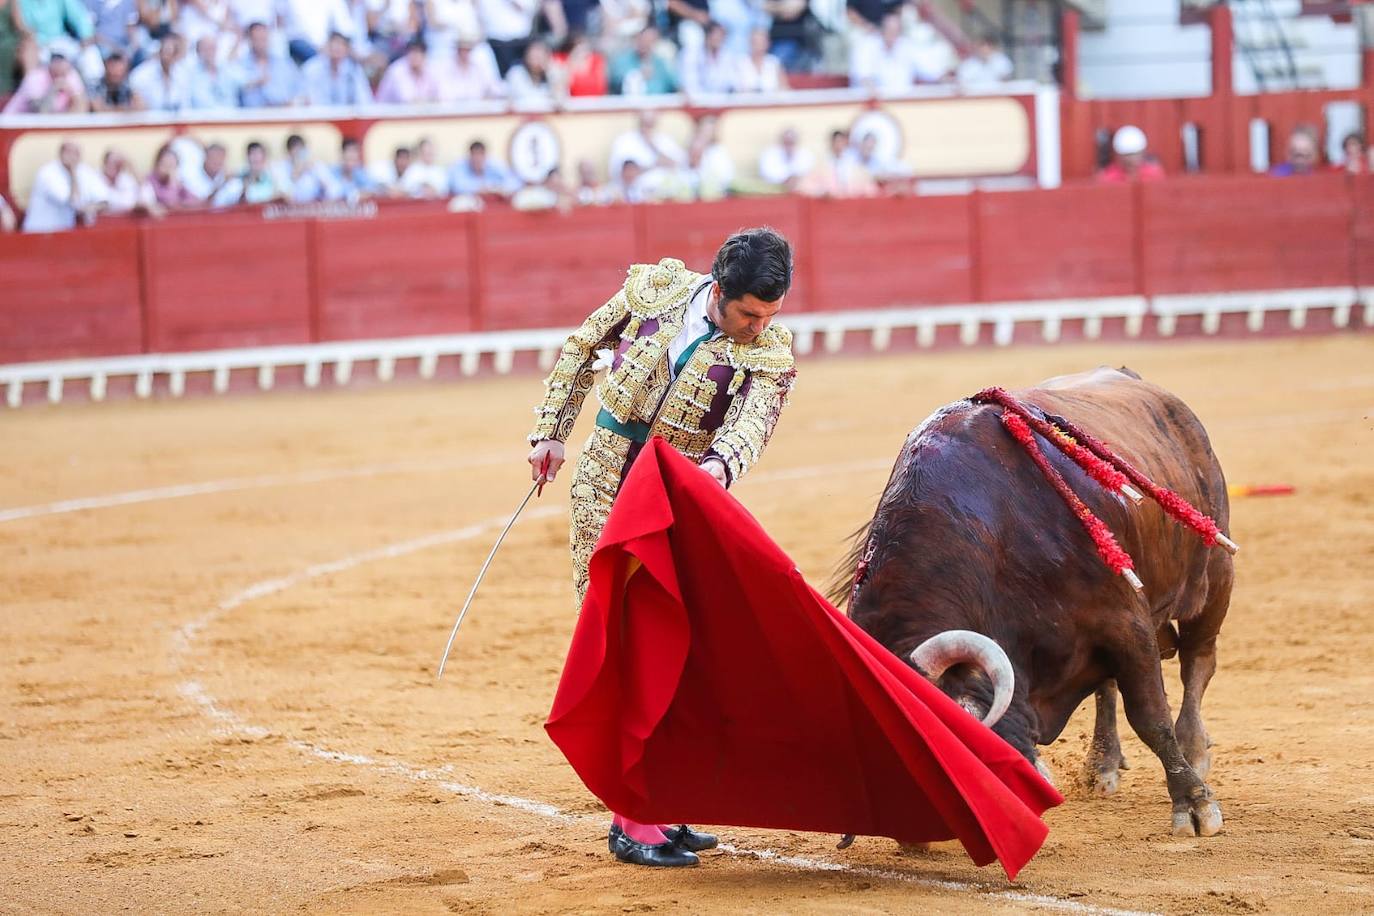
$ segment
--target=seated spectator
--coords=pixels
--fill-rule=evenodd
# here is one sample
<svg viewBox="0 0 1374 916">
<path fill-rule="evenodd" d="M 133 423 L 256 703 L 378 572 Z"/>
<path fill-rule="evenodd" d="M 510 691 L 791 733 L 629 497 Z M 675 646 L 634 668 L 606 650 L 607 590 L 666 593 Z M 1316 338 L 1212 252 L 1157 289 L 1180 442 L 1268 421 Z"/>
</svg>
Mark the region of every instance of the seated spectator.
<svg viewBox="0 0 1374 916">
<path fill-rule="evenodd" d="M 851 146 L 848 132 L 839 128 L 831 133 L 830 154 L 825 162 L 798 184 L 798 191 L 809 196 L 839 198 L 866 197 L 876 196 L 878 190 L 877 185 L 860 160 L 858 153 Z"/>
<path fill-rule="evenodd" d="M 900 190 L 902 185 L 909 182 L 913 177 L 913 171 L 910 167 L 880 150 L 877 133 L 871 132 L 859 138 L 856 154 L 856 162 L 872 179 L 891 190 Z"/>
<path fill-rule="evenodd" d="M 423 7 L 425 28 L 423 38 L 438 60 L 448 56 L 453 50 L 460 39 L 479 40 L 482 33 L 476 0 L 424 0 L 423 4 L 416 4 Z"/>
<path fill-rule="evenodd" d="M 507 167 L 489 156 L 484 142 L 478 140 L 471 143 L 468 156 L 454 164 L 449 173 L 448 180 L 450 190 L 452 194 L 493 195 L 509 196 L 519 189 L 520 181 Z"/>
<path fill-rule="evenodd" d="M 800 145 L 796 129 L 788 127 L 781 133 L 778 143 L 764 149 L 758 162 L 758 173 L 762 180 L 780 189 L 791 191 L 808 175 L 815 165 L 814 155 Z"/>
<path fill-rule="evenodd" d="M 636 203 L 641 203 L 645 202 L 641 180 L 645 171 L 635 159 L 625 159 L 618 171 L 613 173 L 617 176 L 617 181 L 608 189 L 611 202 Z"/>
<path fill-rule="evenodd" d="M 512 102 L 550 102 L 561 94 L 557 80 L 553 78 L 549 48 L 543 41 L 536 39 L 527 43 L 521 63 L 511 67 L 507 73 L 506 78 Z"/>
<path fill-rule="evenodd" d="M 1318 134 L 1314 127 L 1303 125 L 1294 129 L 1288 140 L 1286 161 L 1273 167 L 1269 174 L 1274 177 L 1303 176 L 1313 174 L 1319 169 L 1320 161 Z"/>
<path fill-rule="evenodd" d="M 751 34 L 750 50 L 748 55 L 737 58 L 737 74 L 734 82 L 736 92 L 775 92 L 784 91 L 789 88 L 784 69 L 780 60 L 769 52 L 770 43 L 769 32 L 765 29 L 755 29 Z"/>
<path fill-rule="evenodd" d="M 586 34 L 597 35 L 604 41 L 608 51 L 631 45 L 636 36 L 642 33 L 649 24 L 653 6 L 650 0 L 601 0 L 593 14 L 599 16 L 599 29 L 589 28 Z"/>
<path fill-rule="evenodd" d="M 105 58 L 103 75 L 93 88 L 90 98 L 91 109 L 98 112 L 143 110 L 146 106 L 144 100 L 131 86 L 129 80 L 129 61 L 122 51 L 113 51 Z"/>
<path fill-rule="evenodd" d="M 179 169 L 179 158 L 175 150 L 169 145 L 165 145 L 157 151 L 153 168 L 144 183 L 145 193 L 150 193 L 159 206 L 168 210 L 188 209 L 200 203 L 196 196 L 183 184 Z"/>
<path fill-rule="evenodd" d="M 501 79 L 494 57 L 489 46 L 470 33 L 463 33 L 458 37 L 453 60 L 449 66 L 440 71 L 440 96 L 443 101 L 474 101 L 504 97 L 507 91 L 506 85 Z"/>
<path fill-rule="evenodd" d="M 297 65 L 301 65 L 316 56 L 334 33 L 342 34 L 348 44 L 354 31 L 354 18 L 346 0 L 285 0 L 286 33 L 290 56 Z"/>
<path fill-rule="evenodd" d="M 362 66 L 350 56 L 350 41 L 343 33 L 335 31 L 329 36 L 324 55 L 314 55 L 302 66 L 301 73 L 306 103 L 313 105 L 356 106 L 372 103 L 372 93 Z"/>
<path fill-rule="evenodd" d="M 1009 57 L 999 48 L 996 38 L 989 34 L 985 34 L 974 43 L 972 55 L 962 61 L 956 71 L 956 80 L 962 88 L 985 88 L 1010 79 L 1013 74 L 1013 65 Z"/>
<path fill-rule="evenodd" d="M 401 146 L 395 149 L 392 161 L 375 163 L 370 170 L 373 178 L 389 197 L 401 197 L 407 195 L 402 186 L 402 180 L 411 166 L 413 159 L 413 154 L 408 147 Z"/>
<path fill-rule="evenodd" d="M 220 65 L 217 55 L 217 40 L 214 36 L 204 35 L 195 44 L 196 55 L 194 60 L 188 63 L 185 74 L 189 107 L 195 109 L 229 109 L 238 107 L 240 89 L 236 73 L 231 68 Z"/>
<path fill-rule="evenodd" d="M 106 151 L 102 160 L 101 178 L 104 183 L 103 193 L 107 204 L 106 212 L 112 215 L 125 214 L 140 210 L 150 210 L 155 208 L 156 202 L 148 188 L 134 174 L 125 156 L 112 148 Z"/>
<path fill-rule="evenodd" d="M 340 163 L 333 168 L 333 189 L 335 194 L 342 199 L 353 201 L 370 198 L 384 193 L 385 189 L 377 182 L 364 166 L 360 143 L 356 139 L 347 138 L 342 141 Z"/>
<path fill-rule="evenodd" d="M 42 113 L 80 113 L 88 111 L 90 107 L 83 81 L 64 54 L 55 52 L 50 54 L 46 67 L 35 67 L 26 73 L 17 90 L 3 109 L 5 114 Z"/>
<path fill-rule="evenodd" d="M 606 95 L 608 90 L 607 62 L 604 56 L 596 50 L 591 40 L 585 34 L 574 32 L 563 52 L 555 56 L 555 66 L 563 71 L 567 95 L 577 97 Z"/>
<path fill-rule="evenodd" d="M 129 78 L 130 84 L 143 100 L 148 109 L 158 111 L 178 111 L 189 106 L 187 67 L 182 60 L 181 38 L 175 33 L 170 32 L 161 38 L 156 57 L 145 61 L 134 68 Z"/>
<path fill-rule="evenodd" d="M 504 77 L 511 67 L 519 62 L 533 31 L 535 19 L 541 8 L 541 0 L 477 0 L 478 10 L 485 36 L 495 55 L 500 74 Z M 557 14 L 561 23 L 563 18 L 560 9 Z"/>
<path fill-rule="evenodd" d="M 512 196 L 511 205 L 515 210 L 538 210 L 558 208 L 567 210 L 575 199 L 562 180 L 560 169 L 555 166 L 548 173 L 542 182 L 523 187 Z"/>
<path fill-rule="evenodd" d="M 138 0 L 102 0 L 98 3 L 87 0 L 86 5 L 92 17 L 94 47 L 106 58 L 115 53 L 123 54 L 127 63 L 134 49 L 138 17 Z M 10 0 L 10 7 L 16 9 L 20 0 Z"/>
<path fill-rule="evenodd" d="M 1166 176 L 1161 166 L 1152 158 L 1147 155 L 1148 141 L 1144 131 L 1133 125 L 1125 125 L 1116 131 L 1111 144 L 1115 155 L 1112 163 L 1097 173 L 1097 180 L 1102 183 L 1118 183 L 1136 180 L 1148 181 L 1161 179 Z"/>
<path fill-rule="evenodd" d="M 924 65 L 915 42 L 902 34 L 902 23 L 899 14 L 891 13 L 883 18 L 880 33 L 857 39 L 851 55 L 850 68 L 850 81 L 852 86 L 868 88 L 879 93 L 897 93 L 909 91 L 916 82 L 929 82 L 939 79 L 943 73 Z"/>
<path fill-rule="evenodd" d="M 769 23 L 768 17 L 761 9 L 758 0 L 708 0 L 708 6 L 712 22 L 721 24 L 726 33 L 723 49 L 733 60 L 746 56 L 750 53 L 751 35 L 757 29 L 767 30 Z M 709 23 L 705 27 L 709 33 Z"/>
<path fill-rule="evenodd" d="M 401 188 L 412 198 L 435 199 L 446 197 L 449 192 L 448 179 L 444 169 L 437 161 L 436 151 L 432 139 L 422 138 L 417 145 L 414 159 L 399 180 Z"/>
<path fill-rule="evenodd" d="M 1370 171 L 1370 160 L 1363 133 L 1353 132 L 1345 136 L 1342 142 L 1342 149 L 1345 159 L 1340 163 L 1333 163 L 1331 167 L 1333 171 L 1340 171 L 1355 174 L 1363 174 Z"/>
<path fill-rule="evenodd" d="M 609 78 L 612 92 L 625 95 L 649 95 L 673 93 L 677 91 L 678 83 L 675 71 L 671 63 L 658 52 L 659 32 L 652 26 L 648 26 L 635 37 L 633 46 L 618 54 L 611 62 Z"/>
<path fill-rule="evenodd" d="M 636 129 L 621 134 L 612 142 L 608 173 L 620 177 L 625 161 L 635 161 L 641 173 L 656 168 L 678 168 L 686 163 L 686 155 L 680 145 L 669 135 L 656 129 L 658 115 L 654 110 L 646 109 L 638 113 Z"/>
<path fill-rule="evenodd" d="M 807 0 L 763 0 L 762 8 L 772 21 L 769 29 L 770 49 L 788 72 L 809 72 L 813 67 L 819 54 L 818 36 L 822 28 L 811 12 Z"/>
<path fill-rule="evenodd" d="M 411 0 L 364 0 L 365 16 L 364 24 L 368 30 L 372 50 L 388 63 L 403 55 L 409 43 L 418 38 L 424 39 L 421 29 L 423 6 Z"/>
<path fill-rule="evenodd" d="M 189 47 L 196 48 L 202 39 L 210 38 L 217 46 L 222 37 L 226 39 L 225 46 L 227 50 L 237 29 L 233 20 L 233 13 L 229 0 L 179 0 L 175 28 Z"/>
<path fill-rule="evenodd" d="M 714 200 L 724 197 L 729 191 L 734 182 L 734 164 L 728 152 L 718 140 L 719 118 L 713 115 L 705 115 L 697 123 L 695 133 L 689 146 L 687 166 L 694 198 L 702 200 Z"/>
<path fill-rule="evenodd" d="M 239 66 L 240 92 L 240 104 L 246 108 L 279 107 L 293 105 L 301 94 L 299 70 L 288 57 L 274 53 L 271 49 L 271 35 L 265 22 L 257 21 L 249 26 L 247 32 L 249 45 L 242 55 Z"/>
<path fill-rule="evenodd" d="M 275 165 L 275 181 L 289 202 L 298 203 L 319 201 L 336 197 L 332 185 L 332 176 L 325 167 L 314 160 L 303 137 L 298 134 L 292 134 L 287 139 L 285 147 L 286 157 Z"/>
<path fill-rule="evenodd" d="M 273 170 L 269 168 L 266 148 L 260 142 L 254 141 L 248 144 L 246 152 L 247 164 L 239 179 L 240 195 L 240 202 L 248 204 L 263 204 L 286 199 L 286 190 L 279 185 L 274 175 Z"/>
<path fill-rule="evenodd" d="M 242 195 L 242 186 L 238 178 L 230 174 L 227 165 L 227 150 L 221 142 L 211 142 L 206 148 L 199 164 L 192 167 L 187 162 L 182 171 L 182 180 L 187 189 L 201 202 L 213 206 L 222 206 L 236 202 Z"/>
<path fill-rule="evenodd" d="M 698 46 L 683 48 L 679 60 L 679 73 L 683 91 L 690 95 L 731 93 L 736 90 L 736 82 L 741 73 L 741 65 L 736 55 L 726 49 L 726 30 L 722 24 L 712 21 L 707 25 L 703 43 Z"/>
<path fill-rule="evenodd" d="M 589 160 L 583 159 L 578 162 L 577 168 L 578 174 L 578 185 L 574 193 L 578 203 L 582 205 L 604 205 L 614 201 L 614 192 L 600 181 L 595 165 Z"/>
<path fill-rule="evenodd" d="M 442 97 L 440 85 L 428 60 L 427 50 L 423 40 L 416 38 L 408 44 L 405 54 L 388 67 L 377 90 L 376 99 L 379 103 L 394 104 L 418 104 L 438 102 Z"/>
<path fill-rule="evenodd" d="M 80 224 L 91 224 L 106 205 L 104 183 L 96 170 L 81 162 L 81 150 L 73 141 L 64 141 L 59 148 L 58 158 L 40 167 L 35 176 L 23 224 L 23 232 L 43 233 L 69 230 Z"/>
</svg>

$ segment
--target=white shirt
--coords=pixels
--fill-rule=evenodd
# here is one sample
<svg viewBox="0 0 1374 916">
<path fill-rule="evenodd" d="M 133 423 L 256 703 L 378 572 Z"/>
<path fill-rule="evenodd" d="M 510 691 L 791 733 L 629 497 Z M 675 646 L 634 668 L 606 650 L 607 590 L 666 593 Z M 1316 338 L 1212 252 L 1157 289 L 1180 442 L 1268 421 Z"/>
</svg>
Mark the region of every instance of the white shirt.
<svg viewBox="0 0 1374 916">
<path fill-rule="evenodd" d="M 634 161 L 647 170 L 657 166 L 660 153 L 675 165 L 683 165 L 686 161 L 686 156 L 680 145 L 668 135 L 660 131 L 655 132 L 651 138 L 647 138 L 637 129 L 619 135 L 613 142 L 610 155 L 609 174 L 612 180 L 619 180 L 625 161 Z"/>
<path fill-rule="evenodd" d="M 851 85 L 870 87 L 880 92 L 904 92 L 910 89 L 917 80 L 933 81 L 942 75 L 933 64 L 926 61 L 919 47 L 910 38 L 900 37 L 890 48 L 880 35 L 875 34 L 857 43 L 851 58 Z"/>
<path fill-rule="evenodd" d="M 321 52 L 331 32 L 337 31 L 352 40 L 356 20 L 344 0 L 289 0 L 287 21 L 287 36 L 293 40 L 304 40 Z"/>
<path fill-rule="evenodd" d="M 783 69 L 778 58 L 771 54 L 766 54 L 758 66 L 749 55 L 738 58 L 738 70 L 735 82 L 735 92 L 776 92 L 781 90 Z"/>
<path fill-rule="evenodd" d="M 170 75 L 164 74 L 160 60 L 154 57 L 133 68 L 128 80 L 130 87 L 142 97 L 148 109 L 174 111 L 189 107 L 190 99 L 189 61 L 184 59 L 173 65 Z"/>
<path fill-rule="evenodd" d="M 486 36 L 490 40 L 507 41 L 527 38 L 531 33 L 538 4 L 536 0 L 478 0 L 478 11 Z"/>
<path fill-rule="evenodd" d="M 705 276 L 689 300 L 684 319 L 683 328 L 670 343 L 668 349 L 669 368 L 672 377 L 676 377 L 675 367 L 682 353 L 696 340 L 706 334 L 710 327 L 707 323 L 707 307 L 711 297 L 710 293 L 713 277 Z M 721 332 L 716 329 L 713 338 Z"/>
<path fill-rule="evenodd" d="M 22 228 L 24 232 L 54 232 L 75 228 L 77 211 L 72 204 L 72 177 L 60 161 L 54 160 L 42 166 L 36 173 Z M 100 173 L 89 165 L 82 163 L 76 167 L 77 207 L 83 208 L 106 200 L 105 183 Z"/>
<path fill-rule="evenodd" d="M 965 87 L 986 86 L 1010 79 L 1013 72 L 1013 66 L 1006 54 L 996 50 L 986 61 L 976 55 L 966 59 L 957 68 L 957 81 Z"/>
<path fill-rule="evenodd" d="M 795 148 L 791 157 L 781 144 L 776 144 L 765 149 L 760 157 L 758 168 L 759 174 L 764 181 L 777 185 L 782 185 L 794 178 L 801 178 L 811 171 L 815 164 L 814 155 L 808 150 L 799 146 Z"/>
<path fill-rule="evenodd" d="M 446 196 L 450 190 L 446 170 L 439 163 L 428 164 L 416 158 L 409 166 L 400 180 L 400 187 L 413 197 L 421 197 L 425 188 L 431 188 L 440 196 Z"/>
</svg>

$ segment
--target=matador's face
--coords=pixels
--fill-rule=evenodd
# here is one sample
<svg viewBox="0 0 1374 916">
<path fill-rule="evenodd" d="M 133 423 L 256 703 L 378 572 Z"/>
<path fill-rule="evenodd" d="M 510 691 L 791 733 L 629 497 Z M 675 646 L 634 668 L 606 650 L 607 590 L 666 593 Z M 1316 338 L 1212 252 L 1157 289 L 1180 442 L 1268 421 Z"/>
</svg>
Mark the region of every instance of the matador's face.
<svg viewBox="0 0 1374 916">
<path fill-rule="evenodd" d="M 774 317 L 781 309 L 785 295 L 774 301 L 765 301 L 749 293 L 738 299 L 723 301 L 719 283 L 712 283 L 712 319 L 724 334 L 736 342 L 743 344 L 752 343 L 769 325 Z"/>
</svg>

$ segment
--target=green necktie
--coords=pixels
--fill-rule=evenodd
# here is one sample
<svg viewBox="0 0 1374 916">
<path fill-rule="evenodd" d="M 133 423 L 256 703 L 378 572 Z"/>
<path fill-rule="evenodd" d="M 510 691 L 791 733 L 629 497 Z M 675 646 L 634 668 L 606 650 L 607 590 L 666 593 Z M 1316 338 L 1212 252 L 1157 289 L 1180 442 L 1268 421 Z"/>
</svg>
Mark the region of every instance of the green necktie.
<svg viewBox="0 0 1374 916">
<path fill-rule="evenodd" d="M 680 375 L 686 365 L 699 345 L 713 337 L 717 330 L 717 326 L 707 316 L 706 321 L 708 328 L 707 332 L 694 340 L 681 354 L 674 365 L 674 376 Z"/>
</svg>

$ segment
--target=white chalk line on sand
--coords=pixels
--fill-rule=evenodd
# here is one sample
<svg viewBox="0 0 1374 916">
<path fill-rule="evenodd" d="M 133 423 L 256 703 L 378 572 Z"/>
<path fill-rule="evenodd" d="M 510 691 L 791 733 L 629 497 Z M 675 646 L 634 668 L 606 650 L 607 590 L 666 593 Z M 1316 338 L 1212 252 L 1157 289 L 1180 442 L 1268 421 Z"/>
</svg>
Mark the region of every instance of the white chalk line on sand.
<svg viewBox="0 0 1374 916">
<path fill-rule="evenodd" d="M 0 510 L 0 523 L 87 510 L 101 509 L 197 496 L 266 488 L 304 485 L 322 482 L 400 474 L 432 472 L 503 464 L 512 461 L 511 456 L 494 455 L 477 458 L 382 464 L 343 468 L 328 468 L 280 474 L 227 478 L 78 498 Z"/>
<path fill-rule="evenodd" d="M 316 564 L 292 574 L 256 582 L 220 601 L 215 607 L 179 628 L 172 637 L 172 662 L 179 671 L 200 632 L 236 608 L 322 576 L 342 572 L 375 561 L 396 558 L 430 548 L 467 541 L 497 531 L 508 519 L 499 517 L 462 528 L 395 543 L 325 563 Z M 929 878 L 892 870 L 782 854 L 769 849 L 755 850 L 722 843 L 721 850 L 727 854 L 800 870 L 832 872 L 910 884 L 928 889 L 965 893 L 1020 905 L 1093 916 L 1151 916 L 1142 912 L 1089 905 L 1053 896 L 998 889 L 990 885 Z M 294 738 L 283 738 L 290 748 L 318 759 L 364 767 L 408 780 L 428 784 L 459 796 L 562 822 L 597 823 L 605 818 L 567 813 L 549 803 L 487 791 L 452 779 L 450 767 L 430 768 L 331 749 Z M 273 734 L 269 729 L 248 722 L 220 704 L 197 679 L 187 679 L 178 686 L 179 693 L 227 732 L 261 739 Z M 887 461 L 870 460 L 781 470 L 752 477 L 753 482 L 786 481 L 887 467 Z M 527 520 L 561 514 L 563 506 L 543 506 L 526 513 Z"/>
</svg>

